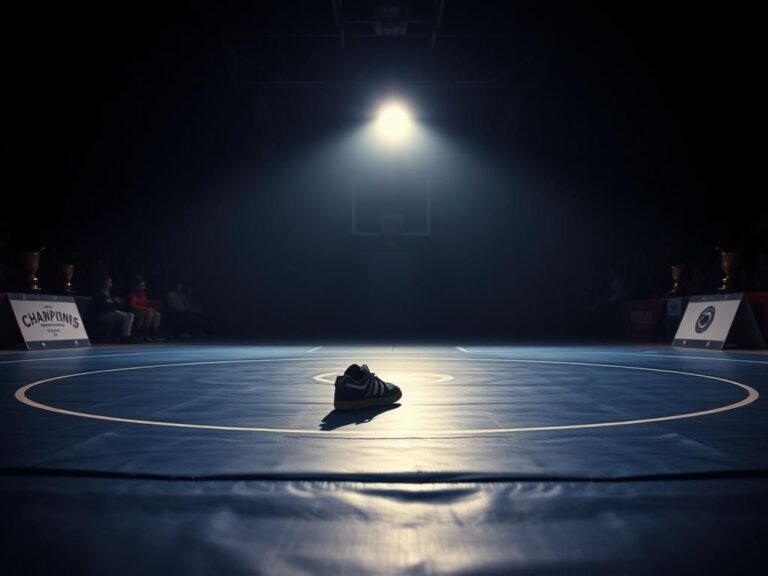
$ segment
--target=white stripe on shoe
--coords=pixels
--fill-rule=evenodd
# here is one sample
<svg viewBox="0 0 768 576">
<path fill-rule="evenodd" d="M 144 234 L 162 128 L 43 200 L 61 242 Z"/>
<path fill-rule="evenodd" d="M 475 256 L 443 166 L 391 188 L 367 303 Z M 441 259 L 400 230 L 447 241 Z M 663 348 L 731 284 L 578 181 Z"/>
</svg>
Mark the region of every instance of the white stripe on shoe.
<svg viewBox="0 0 768 576">
<path fill-rule="evenodd" d="M 350 388 L 361 390 L 365 389 L 368 385 L 368 383 L 359 384 L 355 384 L 349 381 L 345 384 L 345 385 Z"/>
</svg>

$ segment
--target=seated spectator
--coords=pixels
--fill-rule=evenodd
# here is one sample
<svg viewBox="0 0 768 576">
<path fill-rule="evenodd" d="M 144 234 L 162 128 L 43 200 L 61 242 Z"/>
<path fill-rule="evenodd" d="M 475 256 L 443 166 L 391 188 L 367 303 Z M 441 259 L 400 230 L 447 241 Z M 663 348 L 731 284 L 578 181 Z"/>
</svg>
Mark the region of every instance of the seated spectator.
<svg viewBox="0 0 768 576">
<path fill-rule="evenodd" d="M 121 324 L 121 337 L 123 341 L 129 341 L 131 337 L 132 326 L 134 322 L 134 314 L 120 309 L 120 305 L 116 298 L 111 295 L 112 279 L 109 275 L 103 277 L 98 287 L 94 290 L 92 303 L 93 309 L 100 324 L 106 325 Z"/>
<path fill-rule="evenodd" d="M 594 324 L 596 331 L 594 335 L 600 338 L 610 338 L 618 336 L 621 332 L 621 305 L 625 295 L 625 282 L 623 274 L 619 268 L 613 267 L 605 278 L 593 308 L 594 314 Z"/>
<path fill-rule="evenodd" d="M 161 320 L 161 313 L 153 308 L 149 307 L 147 303 L 146 288 L 146 283 L 143 277 L 138 276 L 134 283 L 134 289 L 129 293 L 128 300 L 129 307 L 135 316 L 134 332 L 136 337 L 141 338 L 147 341 L 161 340 L 159 332 Z"/>
<path fill-rule="evenodd" d="M 190 338 L 194 316 L 188 306 L 183 282 L 178 282 L 165 296 L 164 306 L 169 334 L 173 337 Z"/>
</svg>

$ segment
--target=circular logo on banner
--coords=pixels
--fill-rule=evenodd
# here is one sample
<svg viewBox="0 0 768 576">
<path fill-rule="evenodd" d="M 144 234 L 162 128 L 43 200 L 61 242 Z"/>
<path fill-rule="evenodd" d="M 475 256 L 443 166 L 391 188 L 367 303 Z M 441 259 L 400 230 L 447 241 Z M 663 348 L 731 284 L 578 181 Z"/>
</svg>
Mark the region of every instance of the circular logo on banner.
<svg viewBox="0 0 768 576">
<path fill-rule="evenodd" d="M 696 321 L 695 328 L 696 333 L 702 333 L 706 331 L 711 325 L 714 320 L 715 316 L 715 306 L 709 306 L 703 310 Z"/>
</svg>

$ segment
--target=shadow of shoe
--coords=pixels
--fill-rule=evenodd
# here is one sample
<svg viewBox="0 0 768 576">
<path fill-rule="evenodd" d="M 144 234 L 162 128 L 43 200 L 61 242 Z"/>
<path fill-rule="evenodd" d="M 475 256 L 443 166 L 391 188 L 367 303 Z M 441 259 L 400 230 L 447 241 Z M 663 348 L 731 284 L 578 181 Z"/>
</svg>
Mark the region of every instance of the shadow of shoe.
<svg viewBox="0 0 768 576">
<path fill-rule="evenodd" d="M 345 411 L 333 410 L 322 419 L 319 425 L 320 431 L 329 431 L 337 429 L 344 426 L 365 424 L 371 422 L 374 418 L 380 414 L 400 407 L 399 402 L 394 404 L 372 407 L 364 409 L 352 411 Z"/>
</svg>

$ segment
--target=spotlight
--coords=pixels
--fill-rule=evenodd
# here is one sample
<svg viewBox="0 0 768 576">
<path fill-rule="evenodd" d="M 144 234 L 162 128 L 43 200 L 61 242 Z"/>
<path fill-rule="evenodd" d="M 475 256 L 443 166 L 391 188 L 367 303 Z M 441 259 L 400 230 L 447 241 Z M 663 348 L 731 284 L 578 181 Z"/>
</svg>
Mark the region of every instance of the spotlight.
<svg viewBox="0 0 768 576">
<path fill-rule="evenodd" d="M 409 110 L 402 104 L 398 102 L 388 102 L 381 106 L 378 111 L 375 124 L 378 135 L 385 141 L 391 144 L 398 144 L 406 140 L 412 129 L 412 119 Z"/>
</svg>

